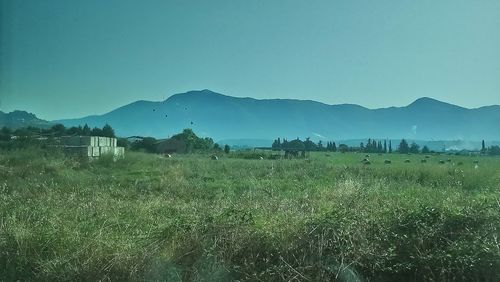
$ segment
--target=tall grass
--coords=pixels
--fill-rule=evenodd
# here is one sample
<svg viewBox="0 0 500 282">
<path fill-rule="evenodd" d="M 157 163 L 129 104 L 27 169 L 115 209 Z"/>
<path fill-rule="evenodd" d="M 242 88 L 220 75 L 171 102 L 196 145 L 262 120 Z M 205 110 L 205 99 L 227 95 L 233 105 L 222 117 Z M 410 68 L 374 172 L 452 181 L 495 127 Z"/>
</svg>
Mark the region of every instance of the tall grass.
<svg viewBox="0 0 500 282">
<path fill-rule="evenodd" d="M 178 155 L 171 159 L 131 152 L 122 160 L 103 159 L 93 162 L 65 157 L 62 153 L 31 149 L 0 153 L 0 280 L 144 280 L 193 281 L 197 280 L 306 281 L 338 280 L 343 281 L 419 281 L 423 280 L 500 281 L 500 251 L 498 242 L 500 223 L 500 159 L 481 157 L 478 170 L 474 168 L 473 159 L 468 157 L 453 157 L 453 162 L 442 165 L 434 158 L 426 164 L 419 163 L 419 156 L 373 156 L 371 166 L 362 165 L 358 154 L 313 154 L 306 160 L 255 160 L 223 157 L 217 162 L 204 155 Z M 384 158 L 391 158 L 394 164 L 384 165 Z M 402 162 L 407 158 L 413 159 L 409 165 Z"/>
</svg>

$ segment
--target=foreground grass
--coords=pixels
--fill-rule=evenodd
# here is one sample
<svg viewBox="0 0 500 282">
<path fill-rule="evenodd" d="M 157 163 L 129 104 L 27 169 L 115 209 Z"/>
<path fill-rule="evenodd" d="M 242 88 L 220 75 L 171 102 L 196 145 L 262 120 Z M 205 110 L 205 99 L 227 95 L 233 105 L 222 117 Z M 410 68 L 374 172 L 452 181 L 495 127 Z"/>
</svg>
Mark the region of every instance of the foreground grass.
<svg viewBox="0 0 500 282">
<path fill-rule="evenodd" d="M 364 166 L 359 161 L 365 155 L 353 154 L 314 154 L 307 160 L 246 160 L 227 157 L 215 162 L 202 155 L 175 156 L 171 160 L 138 153 L 128 153 L 126 158 L 115 163 L 105 158 L 93 163 L 88 163 L 34 149 L 0 154 L 0 280 L 126 280 L 211 281 L 238 280 L 277 281 L 281 280 L 318 281 L 330 280 L 353 281 L 361 280 L 380 281 L 463 280 L 500 281 L 500 159 L 481 157 L 477 169 L 470 157 L 450 157 L 432 156 L 426 164 L 420 163 L 421 156 L 392 155 L 372 156 L 372 165 Z M 449 163 L 439 165 L 439 160 L 451 158 Z M 393 163 L 385 166 L 384 159 L 391 159 Z"/>
</svg>

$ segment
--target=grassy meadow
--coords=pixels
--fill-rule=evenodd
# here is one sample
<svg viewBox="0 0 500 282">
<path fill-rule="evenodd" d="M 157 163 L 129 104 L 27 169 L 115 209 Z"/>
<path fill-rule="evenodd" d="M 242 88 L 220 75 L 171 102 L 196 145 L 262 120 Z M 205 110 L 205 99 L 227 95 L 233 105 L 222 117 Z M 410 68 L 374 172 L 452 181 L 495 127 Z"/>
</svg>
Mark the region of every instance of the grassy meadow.
<svg viewBox="0 0 500 282">
<path fill-rule="evenodd" d="M 127 152 L 125 159 L 114 162 L 109 157 L 92 162 L 70 158 L 57 151 L 50 152 L 39 149 L 27 149 L 18 151 L 0 152 L 0 281 L 22 280 L 211 281 L 500 281 L 500 157 L 432 156 L 423 164 L 424 155 L 372 154 L 370 165 L 361 164 L 364 154 L 348 153 L 313 153 L 306 159 L 284 160 L 246 158 L 244 153 L 232 153 L 213 162 L 208 155 L 175 155 L 169 159 L 150 154 Z M 392 164 L 383 164 L 387 158 Z"/>
</svg>

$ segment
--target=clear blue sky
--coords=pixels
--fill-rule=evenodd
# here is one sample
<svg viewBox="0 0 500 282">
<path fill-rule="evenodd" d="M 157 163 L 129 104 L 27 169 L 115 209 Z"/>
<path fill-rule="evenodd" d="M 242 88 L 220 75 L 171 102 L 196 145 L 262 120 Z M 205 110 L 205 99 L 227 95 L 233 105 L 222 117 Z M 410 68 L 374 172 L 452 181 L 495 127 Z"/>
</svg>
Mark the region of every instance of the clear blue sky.
<svg viewBox="0 0 500 282">
<path fill-rule="evenodd" d="M 330 104 L 355 103 L 371 108 L 405 105 L 422 96 L 426 96 L 468 107 L 500 103 L 500 1 L 423 0 L 365 1 L 302 1 L 283 0 L 171 1 L 86 0 L 80 1 L 1 0 L 0 5 L 0 110 L 24 109 L 47 119 L 69 118 L 102 113 L 136 100 L 161 100 L 173 94 L 196 89 L 208 89 L 228 95 L 261 98 L 292 98 L 316 100 Z"/>
</svg>

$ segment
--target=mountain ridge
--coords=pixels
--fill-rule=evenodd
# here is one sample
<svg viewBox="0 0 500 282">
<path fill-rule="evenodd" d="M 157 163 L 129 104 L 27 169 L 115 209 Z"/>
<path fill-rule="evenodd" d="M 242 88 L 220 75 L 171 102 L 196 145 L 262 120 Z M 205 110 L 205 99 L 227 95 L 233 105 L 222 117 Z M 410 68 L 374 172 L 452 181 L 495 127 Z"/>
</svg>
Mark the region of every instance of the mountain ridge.
<svg viewBox="0 0 500 282">
<path fill-rule="evenodd" d="M 375 138 L 403 138 L 429 140 L 479 140 L 483 139 L 500 140 L 500 133 L 497 126 L 500 122 L 500 106 L 496 105 L 470 109 L 458 106 L 427 97 L 423 97 L 406 106 L 371 109 L 355 104 L 347 104 L 331 105 L 311 100 L 285 99 L 257 99 L 249 97 L 243 98 L 224 95 L 206 89 L 175 94 L 162 101 L 135 101 L 102 115 L 94 115 L 76 119 L 55 120 L 67 126 L 87 124 L 102 127 L 106 122 L 114 127 L 118 135 L 125 136 L 139 135 L 166 138 L 186 128 L 192 128 L 198 135 L 211 137 L 216 140 L 227 139 L 272 139 L 278 137 L 297 138 L 295 137 L 329 140 Z"/>
<path fill-rule="evenodd" d="M 34 114 L 26 111 L 19 110 L 15 110 L 11 112 L 6 112 L 0 111 L 0 128 L 4 127 L 8 127 L 12 129 L 16 129 L 18 128 L 32 126 L 45 128 L 51 126 L 52 124 L 46 120 L 40 119 Z"/>
</svg>

